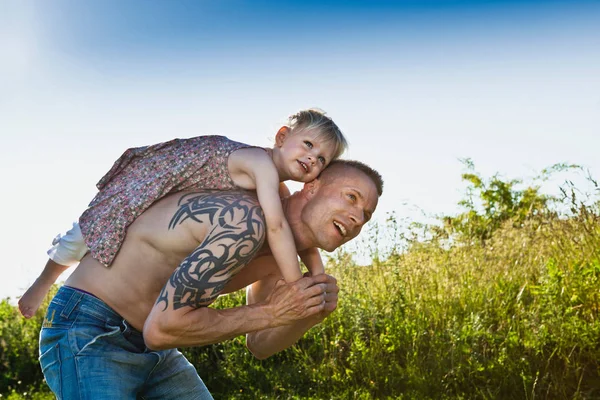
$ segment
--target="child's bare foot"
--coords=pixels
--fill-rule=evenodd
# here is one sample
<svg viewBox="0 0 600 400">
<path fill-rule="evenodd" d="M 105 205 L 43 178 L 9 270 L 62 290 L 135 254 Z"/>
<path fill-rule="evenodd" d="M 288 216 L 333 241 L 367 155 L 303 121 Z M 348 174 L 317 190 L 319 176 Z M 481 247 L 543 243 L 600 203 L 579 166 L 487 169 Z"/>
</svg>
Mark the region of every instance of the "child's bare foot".
<svg viewBox="0 0 600 400">
<path fill-rule="evenodd" d="M 54 283 L 58 278 L 68 267 L 57 263 L 50 259 L 49 258 L 41 274 L 31 286 L 18 301 L 18 306 L 21 313 L 25 318 L 31 318 L 36 312 L 47 294 Z"/>
<path fill-rule="evenodd" d="M 21 313 L 25 318 L 31 318 L 36 312 L 39 308 L 41 304 L 48 292 L 52 284 L 49 285 L 38 278 L 34 283 L 23 295 L 18 302 L 18 306 Z"/>
</svg>

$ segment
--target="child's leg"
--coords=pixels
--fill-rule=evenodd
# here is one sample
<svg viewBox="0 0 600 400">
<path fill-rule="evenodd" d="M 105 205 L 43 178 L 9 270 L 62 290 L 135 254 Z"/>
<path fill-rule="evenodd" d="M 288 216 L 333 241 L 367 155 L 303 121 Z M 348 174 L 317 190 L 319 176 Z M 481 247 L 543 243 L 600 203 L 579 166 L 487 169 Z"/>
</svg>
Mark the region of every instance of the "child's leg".
<svg viewBox="0 0 600 400">
<path fill-rule="evenodd" d="M 50 258 L 41 274 L 27 291 L 23 295 L 19 300 L 18 304 L 20 312 L 27 318 L 33 317 L 52 285 L 65 270 L 70 266 L 78 263 L 88 250 L 80 230 L 78 224 L 74 223 L 72 229 L 62 236 L 58 235 L 52 242 L 53 246 L 48 252 Z"/>
</svg>

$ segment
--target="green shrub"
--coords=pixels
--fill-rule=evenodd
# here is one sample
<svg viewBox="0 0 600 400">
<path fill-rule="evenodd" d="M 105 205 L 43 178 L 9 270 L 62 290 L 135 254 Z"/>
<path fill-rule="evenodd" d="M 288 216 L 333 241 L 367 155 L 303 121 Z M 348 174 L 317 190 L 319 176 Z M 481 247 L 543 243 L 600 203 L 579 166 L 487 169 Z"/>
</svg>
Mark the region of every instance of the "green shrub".
<svg viewBox="0 0 600 400">
<path fill-rule="evenodd" d="M 438 225 L 409 224 L 407 229 L 400 229 L 395 214 L 391 214 L 386 226 L 373 226 L 366 235 L 373 262 L 367 266 L 358 266 L 347 248 L 333 254 L 326 269 L 338 278 L 341 291 L 338 309 L 327 320 L 311 329 L 296 345 L 263 361 L 255 360 L 245 347 L 243 337 L 205 347 L 183 350 L 216 398 L 270 399 L 600 399 L 600 202 L 581 202 L 568 187 L 561 199 L 542 196 L 536 187 L 517 189 L 517 181 L 487 180 L 471 171 L 471 201 L 465 214 L 441 218 Z M 9 398 L 48 398 L 37 362 L 37 333 L 41 324 L 41 312 L 32 320 L 26 322 L 6 300 L 0 304 L 0 393 Z M 219 298 L 214 307 L 231 307 L 244 304 L 246 296 L 241 292 Z"/>
</svg>

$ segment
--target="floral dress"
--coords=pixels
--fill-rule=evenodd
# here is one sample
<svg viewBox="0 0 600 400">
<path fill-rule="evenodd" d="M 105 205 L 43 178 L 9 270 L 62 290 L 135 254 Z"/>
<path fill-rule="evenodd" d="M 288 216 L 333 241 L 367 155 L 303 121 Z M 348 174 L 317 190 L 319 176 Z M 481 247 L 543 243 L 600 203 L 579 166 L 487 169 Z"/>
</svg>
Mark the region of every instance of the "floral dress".
<svg viewBox="0 0 600 400">
<path fill-rule="evenodd" d="M 99 191 L 79 220 L 81 231 L 93 257 L 107 267 L 112 263 L 124 240 L 128 226 L 152 204 L 168 194 L 179 191 L 205 189 L 230 190 L 236 188 L 229 174 L 227 163 L 229 155 L 236 150 L 252 146 L 230 140 L 222 136 L 202 136 L 186 139 L 176 139 L 155 145 L 128 149 L 114 164 L 110 170 L 97 184 Z"/>
</svg>

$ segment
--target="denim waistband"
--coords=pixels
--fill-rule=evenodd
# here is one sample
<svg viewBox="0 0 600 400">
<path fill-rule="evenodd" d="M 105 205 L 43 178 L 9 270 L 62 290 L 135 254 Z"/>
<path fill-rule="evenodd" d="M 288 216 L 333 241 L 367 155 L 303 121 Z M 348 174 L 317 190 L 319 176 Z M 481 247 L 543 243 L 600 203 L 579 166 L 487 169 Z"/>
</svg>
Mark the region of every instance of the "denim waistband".
<svg viewBox="0 0 600 400">
<path fill-rule="evenodd" d="M 94 294 L 82 289 L 73 287 L 72 286 L 64 285 L 63 287 L 65 288 L 74 290 L 94 297 L 94 298 L 98 298 L 98 297 L 94 295 Z"/>
<path fill-rule="evenodd" d="M 142 351 L 146 348 L 144 342 L 142 333 L 130 325 L 126 320 L 103 301 L 94 295 L 86 291 L 66 285 L 59 289 L 53 300 L 64 305 L 61 315 L 66 318 L 76 309 L 87 314 L 104 321 L 109 324 L 115 326 L 120 326 L 121 330 L 125 339 L 136 346 Z"/>
</svg>

